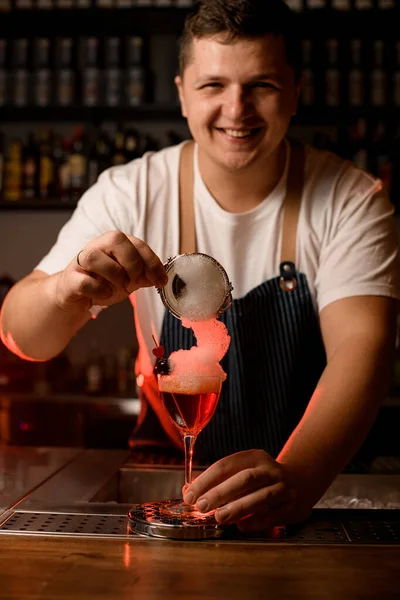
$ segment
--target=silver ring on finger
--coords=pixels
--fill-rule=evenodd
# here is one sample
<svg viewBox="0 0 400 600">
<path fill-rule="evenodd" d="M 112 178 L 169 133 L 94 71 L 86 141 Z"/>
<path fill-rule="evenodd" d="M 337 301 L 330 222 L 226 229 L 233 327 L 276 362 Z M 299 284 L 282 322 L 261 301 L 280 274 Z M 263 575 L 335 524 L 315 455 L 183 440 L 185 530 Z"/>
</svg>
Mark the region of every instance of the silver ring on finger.
<svg viewBox="0 0 400 600">
<path fill-rule="evenodd" d="M 76 260 L 77 264 L 81 269 L 86 270 L 81 264 L 79 261 L 79 257 L 80 255 L 83 251 L 82 249 L 81 252 L 80 250 L 76 256 Z"/>
</svg>

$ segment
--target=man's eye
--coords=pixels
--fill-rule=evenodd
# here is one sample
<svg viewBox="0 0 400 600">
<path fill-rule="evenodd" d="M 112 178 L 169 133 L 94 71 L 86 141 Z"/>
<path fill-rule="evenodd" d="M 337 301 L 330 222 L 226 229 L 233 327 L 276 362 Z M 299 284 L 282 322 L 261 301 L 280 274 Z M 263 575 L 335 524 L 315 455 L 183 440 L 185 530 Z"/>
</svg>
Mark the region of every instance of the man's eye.
<svg viewBox="0 0 400 600">
<path fill-rule="evenodd" d="M 202 88 L 202 89 L 207 88 L 215 88 L 222 87 L 222 84 L 218 82 L 210 82 L 208 83 L 203 85 Z"/>
<path fill-rule="evenodd" d="M 253 85 L 253 87 L 259 88 L 263 88 L 278 89 L 275 85 L 269 82 L 259 81 L 261 82 L 255 82 Z"/>
</svg>

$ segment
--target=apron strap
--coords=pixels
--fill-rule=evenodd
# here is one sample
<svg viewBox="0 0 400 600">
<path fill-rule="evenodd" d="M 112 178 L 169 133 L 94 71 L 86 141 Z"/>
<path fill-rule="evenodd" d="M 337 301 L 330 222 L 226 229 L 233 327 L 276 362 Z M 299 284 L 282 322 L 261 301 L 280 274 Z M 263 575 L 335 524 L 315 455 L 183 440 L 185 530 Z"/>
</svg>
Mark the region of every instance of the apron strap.
<svg viewBox="0 0 400 600">
<path fill-rule="evenodd" d="M 296 265 L 296 248 L 297 228 L 304 181 L 304 147 L 296 141 L 290 141 L 290 159 L 287 183 L 286 196 L 284 200 L 284 208 L 281 249 L 281 262 L 291 262 Z M 179 254 L 196 252 L 196 243 L 193 190 L 194 180 L 193 164 L 194 156 L 194 142 L 188 142 L 183 147 L 181 151 L 179 173 L 179 203 L 180 237 Z"/>
<path fill-rule="evenodd" d="M 299 143 L 295 141 L 290 141 L 290 159 L 287 180 L 286 196 L 284 200 L 284 208 L 282 232 L 281 253 L 281 263 L 286 263 L 290 262 L 296 265 L 296 251 L 297 229 L 303 188 L 304 180 L 304 164 L 305 160 L 304 153 L 304 147 Z"/>
<path fill-rule="evenodd" d="M 185 144 L 181 150 L 179 173 L 179 213 L 180 233 L 179 254 L 196 252 L 196 237 L 195 228 L 194 205 L 193 189 L 194 183 L 194 171 L 193 167 L 194 155 L 194 142 L 192 141 Z"/>
</svg>

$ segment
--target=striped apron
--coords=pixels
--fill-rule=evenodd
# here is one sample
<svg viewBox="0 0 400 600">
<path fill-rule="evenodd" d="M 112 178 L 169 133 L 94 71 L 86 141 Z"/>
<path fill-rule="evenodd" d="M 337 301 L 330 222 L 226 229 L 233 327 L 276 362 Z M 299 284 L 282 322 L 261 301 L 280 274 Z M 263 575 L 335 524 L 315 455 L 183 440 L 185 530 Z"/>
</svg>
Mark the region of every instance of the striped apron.
<svg viewBox="0 0 400 600">
<path fill-rule="evenodd" d="M 231 308 L 219 317 L 225 324 L 231 337 L 230 347 L 221 364 L 228 377 L 223 385 L 219 403 L 212 419 L 197 438 L 195 454 L 202 463 L 210 463 L 232 453 L 253 448 L 265 449 L 271 456 L 276 457 L 301 418 L 312 395 L 326 363 L 325 351 L 306 276 L 296 270 L 295 261 L 297 225 L 304 177 L 304 148 L 292 142 L 284 211 L 280 271 L 275 278 L 264 282 L 239 299 L 234 299 Z M 181 251 L 195 251 L 193 204 L 193 160 L 193 150 L 188 143 L 182 150 L 181 165 Z M 135 448 L 152 440 L 154 445 L 171 446 L 164 422 L 168 417 L 151 407 L 143 388 L 143 411 L 137 427 L 131 439 L 131 447 Z M 179 349 L 188 349 L 195 344 L 194 332 L 183 327 L 180 321 L 166 310 L 160 341 L 166 351 L 166 356 Z"/>
</svg>

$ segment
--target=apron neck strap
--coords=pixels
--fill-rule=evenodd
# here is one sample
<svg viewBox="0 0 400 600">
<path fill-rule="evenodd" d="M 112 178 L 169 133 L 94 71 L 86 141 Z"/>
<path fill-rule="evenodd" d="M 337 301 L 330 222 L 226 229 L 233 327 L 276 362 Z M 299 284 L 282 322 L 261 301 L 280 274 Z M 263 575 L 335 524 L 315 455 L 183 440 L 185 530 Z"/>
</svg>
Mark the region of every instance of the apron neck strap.
<svg viewBox="0 0 400 600">
<path fill-rule="evenodd" d="M 287 183 L 286 196 L 284 200 L 284 208 L 281 249 L 281 262 L 289 261 L 296 264 L 296 247 L 297 227 L 304 180 L 304 147 L 297 142 L 290 141 L 290 159 Z M 194 158 L 194 142 L 187 142 L 181 150 L 179 173 L 179 211 L 180 237 L 179 250 L 180 254 L 196 252 L 196 243 L 193 190 L 194 180 L 193 162 Z"/>
<path fill-rule="evenodd" d="M 193 160 L 194 162 L 194 142 L 188 142 L 181 149 L 179 173 L 179 224 L 180 232 L 179 253 L 182 254 L 196 252 L 196 242 L 193 193 L 194 179 Z"/>
<path fill-rule="evenodd" d="M 284 208 L 282 232 L 281 253 L 281 262 L 291 262 L 296 266 L 296 249 L 297 229 L 302 195 L 304 180 L 304 164 L 305 160 L 304 153 L 304 147 L 299 143 L 295 141 L 290 141 L 290 159 L 287 180 L 286 195 L 283 203 Z"/>
</svg>

